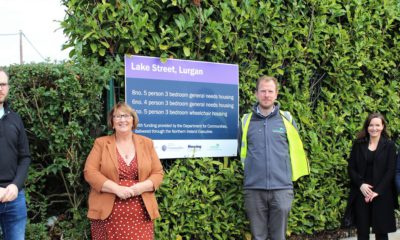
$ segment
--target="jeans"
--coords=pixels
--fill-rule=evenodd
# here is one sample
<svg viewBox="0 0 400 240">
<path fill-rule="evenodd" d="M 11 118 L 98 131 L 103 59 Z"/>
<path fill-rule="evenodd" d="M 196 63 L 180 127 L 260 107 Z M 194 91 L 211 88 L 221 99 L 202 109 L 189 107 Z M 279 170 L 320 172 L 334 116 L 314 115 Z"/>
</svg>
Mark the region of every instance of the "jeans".
<svg viewBox="0 0 400 240">
<path fill-rule="evenodd" d="M 24 190 L 21 190 L 18 194 L 17 198 L 13 201 L 10 202 L 0 203 L 0 222 L 2 234 L 0 232 L 0 240 L 2 235 L 4 240 L 25 240 L 25 230 L 27 219 L 27 214 L 26 203 L 25 199 Z"/>
</svg>

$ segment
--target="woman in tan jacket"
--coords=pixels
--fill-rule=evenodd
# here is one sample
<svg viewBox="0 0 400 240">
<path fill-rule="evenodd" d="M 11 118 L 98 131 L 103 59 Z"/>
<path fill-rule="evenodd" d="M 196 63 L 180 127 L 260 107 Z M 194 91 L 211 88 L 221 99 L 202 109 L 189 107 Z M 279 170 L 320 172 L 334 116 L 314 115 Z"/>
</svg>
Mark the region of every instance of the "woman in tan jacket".
<svg viewBox="0 0 400 240">
<path fill-rule="evenodd" d="M 160 217 L 154 191 L 161 185 L 164 173 L 162 166 L 155 150 L 151 139 L 132 133 L 138 123 L 137 113 L 125 103 L 117 103 L 108 115 L 108 126 L 114 130 L 113 135 L 97 138 L 85 164 L 84 177 L 91 187 L 88 202 L 88 217 L 91 223 L 92 239 L 154 239 L 154 231 L 153 220 Z"/>
</svg>

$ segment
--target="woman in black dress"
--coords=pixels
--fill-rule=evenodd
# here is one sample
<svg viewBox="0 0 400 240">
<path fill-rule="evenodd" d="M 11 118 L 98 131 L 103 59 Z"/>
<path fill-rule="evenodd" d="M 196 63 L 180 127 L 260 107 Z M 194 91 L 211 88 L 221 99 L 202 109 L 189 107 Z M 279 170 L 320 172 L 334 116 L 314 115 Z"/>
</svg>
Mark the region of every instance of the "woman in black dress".
<svg viewBox="0 0 400 240">
<path fill-rule="evenodd" d="M 357 138 L 353 145 L 349 161 L 348 169 L 351 185 L 350 195 L 348 204 L 353 208 L 355 215 L 355 223 L 357 230 L 357 236 L 358 240 L 368 240 L 371 226 L 377 240 L 388 239 L 388 233 L 396 231 L 396 226 L 394 209 L 398 206 L 397 197 L 394 181 L 396 166 L 396 150 L 394 142 L 390 141 L 386 128 L 387 124 L 382 114 L 374 113 L 368 116 L 361 131 L 357 134 Z"/>
</svg>

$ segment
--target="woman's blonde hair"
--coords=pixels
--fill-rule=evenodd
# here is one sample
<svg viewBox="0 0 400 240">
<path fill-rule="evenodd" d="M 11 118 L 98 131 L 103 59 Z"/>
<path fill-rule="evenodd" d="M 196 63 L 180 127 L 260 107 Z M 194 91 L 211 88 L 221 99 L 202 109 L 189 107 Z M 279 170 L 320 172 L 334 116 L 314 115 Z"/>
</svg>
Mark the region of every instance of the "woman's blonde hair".
<svg viewBox="0 0 400 240">
<path fill-rule="evenodd" d="M 124 102 L 120 102 L 114 105 L 114 106 L 108 114 L 107 122 L 109 130 L 114 130 L 113 119 L 114 113 L 118 110 L 120 110 L 127 113 L 132 116 L 133 120 L 133 123 L 132 130 L 135 130 L 137 127 L 139 120 L 136 112 L 134 109 Z"/>
</svg>

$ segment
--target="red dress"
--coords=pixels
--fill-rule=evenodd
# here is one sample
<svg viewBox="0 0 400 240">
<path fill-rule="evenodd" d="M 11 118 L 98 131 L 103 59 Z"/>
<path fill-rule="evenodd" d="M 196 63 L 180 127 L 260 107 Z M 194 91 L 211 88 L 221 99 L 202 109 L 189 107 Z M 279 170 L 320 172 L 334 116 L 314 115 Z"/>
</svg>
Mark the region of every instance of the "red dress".
<svg viewBox="0 0 400 240">
<path fill-rule="evenodd" d="M 93 240 L 120 240 L 124 239 L 129 240 L 150 240 L 154 239 L 154 230 L 153 223 L 148 214 L 141 196 L 135 196 L 124 200 L 116 197 L 111 215 L 106 220 L 91 220 L 91 232 Z M 138 182 L 138 165 L 136 155 L 128 166 L 117 150 L 117 155 L 119 166 L 119 184 L 123 186 L 132 186 Z"/>
</svg>

